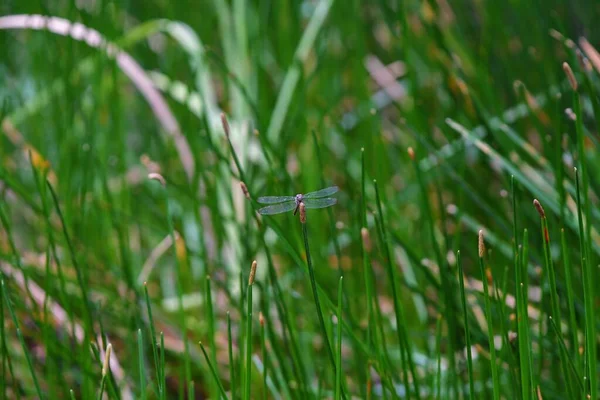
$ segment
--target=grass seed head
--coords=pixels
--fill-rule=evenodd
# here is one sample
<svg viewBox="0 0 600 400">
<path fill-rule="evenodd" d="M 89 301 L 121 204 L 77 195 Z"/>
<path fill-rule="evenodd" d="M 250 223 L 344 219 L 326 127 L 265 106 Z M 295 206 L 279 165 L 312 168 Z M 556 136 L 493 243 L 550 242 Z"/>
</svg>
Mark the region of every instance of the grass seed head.
<svg viewBox="0 0 600 400">
<path fill-rule="evenodd" d="M 261 326 L 264 326 L 265 322 L 265 320 L 264 316 L 262 312 L 259 312 L 259 322 Z"/>
<path fill-rule="evenodd" d="M 577 91 L 578 87 L 578 84 L 573 72 L 570 66 L 566 61 L 562 65 L 564 71 L 568 79 L 571 86 L 574 91 Z"/>
<path fill-rule="evenodd" d="M 413 148 L 411 147 L 410 146 L 407 150 L 407 152 L 411 160 L 414 161 L 415 159 L 415 153 Z"/>
<path fill-rule="evenodd" d="M 228 139 L 230 136 L 230 127 L 227 120 L 225 113 L 221 113 L 220 115 L 223 128 L 224 131 Z"/>
<path fill-rule="evenodd" d="M 305 224 L 306 222 L 306 212 L 304 203 L 300 203 L 299 209 L 300 215 L 300 220 L 302 224 Z"/>
<path fill-rule="evenodd" d="M 534 199 L 533 202 L 533 204 L 539 214 L 541 218 L 545 218 L 545 212 L 540 202 L 536 199 Z"/>
<path fill-rule="evenodd" d="M 483 230 L 479 230 L 478 239 L 478 249 L 479 257 L 482 258 L 483 258 L 485 251 L 485 246 L 484 239 Z"/>
<path fill-rule="evenodd" d="M 255 259 L 252 263 L 248 282 L 249 286 L 253 285 L 255 277 L 256 269 L 257 265 L 257 261 Z"/>
<path fill-rule="evenodd" d="M 361 230 L 361 236 L 363 244 L 364 249 L 368 252 L 371 252 L 372 248 L 372 243 L 370 237 L 369 231 L 366 227 L 362 227 Z"/>
<path fill-rule="evenodd" d="M 250 199 L 250 195 L 248 189 L 246 185 L 243 181 L 240 181 L 240 186 L 242 191 L 247 199 Z"/>
</svg>

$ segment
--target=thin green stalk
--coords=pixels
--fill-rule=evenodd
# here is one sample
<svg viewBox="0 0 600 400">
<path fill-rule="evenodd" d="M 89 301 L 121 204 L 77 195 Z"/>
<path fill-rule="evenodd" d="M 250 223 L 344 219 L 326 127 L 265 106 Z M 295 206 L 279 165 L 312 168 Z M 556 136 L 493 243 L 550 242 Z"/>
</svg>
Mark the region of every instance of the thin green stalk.
<svg viewBox="0 0 600 400">
<path fill-rule="evenodd" d="M 139 371 L 140 395 L 142 400 L 144 400 L 147 398 L 146 387 L 146 383 L 144 363 L 144 356 L 143 337 L 141 329 L 138 329 L 137 333 L 138 351 L 138 361 Z"/>
<path fill-rule="evenodd" d="M 69 392 L 70 396 L 70 399 L 72 400 L 76 400 L 76 398 L 74 394 L 74 392 L 71 388 Z"/>
<path fill-rule="evenodd" d="M 516 194 L 514 176 L 511 176 L 511 187 L 513 215 L 513 246 L 515 279 L 515 294 L 516 298 L 518 342 L 520 371 L 521 383 L 521 396 L 523 400 L 530 400 L 531 386 L 530 356 L 527 349 L 528 339 L 527 329 L 529 321 L 527 311 L 527 299 L 523 297 L 523 293 L 522 289 L 523 281 L 520 254 L 520 247 L 518 243 L 517 210 Z"/>
<path fill-rule="evenodd" d="M 331 343 L 329 340 L 320 302 L 317 289 L 317 285 L 309 247 L 308 238 L 306 216 L 306 211 L 304 206 L 301 202 L 300 209 L 300 218 L 301 222 L 308 269 L 310 278 L 311 286 L 321 330 L 322 330 L 323 338 L 327 347 L 330 360 L 334 370 L 334 376 L 337 371 L 335 357 L 333 352 Z M 342 398 L 346 399 L 343 387 L 342 389 Z"/>
<path fill-rule="evenodd" d="M 464 275 L 461 260 L 460 251 L 456 251 L 458 271 L 459 277 L 458 277 L 460 288 L 460 293 L 463 311 L 464 325 L 465 334 L 467 351 L 467 364 L 469 380 L 469 399 L 474 400 L 475 398 L 474 382 L 473 373 L 472 357 L 471 344 L 470 331 L 468 319 L 467 305 L 466 300 L 464 282 Z"/>
<path fill-rule="evenodd" d="M 265 321 L 263 313 L 260 313 L 259 319 L 260 327 L 260 334 L 262 354 L 263 370 L 263 399 L 266 400 L 268 397 L 267 383 L 268 371 L 268 356 L 266 344 L 265 331 Z"/>
<path fill-rule="evenodd" d="M 234 366 L 233 351 L 232 345 L 233 341 L 232 337 L 231 320 L 230 313 L 231 312 L 227 311 L 227 319 L 228 341 L 228 346 L 229 366 L 230 382 L 231 398 L 236 400 L 236 392 L 237 384 L 235 380 Z"/>
<path fill-rule="evenodd" d="M 188 398 L 189 400 L 193 400 L 196 398 L 195 395 L 195 384 L 193 380 L 189 382 L 188 387 Z"/>
<path fill-rule="evenodd" d="M 28 367 L 30 374 L 31 374 L 36 392 L 39 399 L 44 399 L 45 397 L 42 393 L 29 353 L 28 349 L 21 331 L 20 326 L 13 308 L 10 299 L 6 285 L 3 276 L 0 276 L 0 283 L 3 297 L 12 320 L 15 327 L 16 334 L 21 345 Z M 5 321 L 1 321 L 3 325 Z M 13 377 L 14 380 L 14 374 Z"/>
<path fill-rule="evenodd" d="M 381 224 L 382 245 L 385 253 L 387 272 L 391 287 L 396 321 L 396 331 L 401 353 L 401 357 L 405 353 L 407 357 L 408 366 L 412 375 L 416 398 L 420 400 L 420 393 L 418 381 L 412 357 L 412 348 L 407 337 L 405 318 L 400 303 L 396 285 L 397 280 L 392 260 L 388 242 L 386 229 L 378 187 L 376 180 L 373 180 L 376 197 L 377 208 Z M 406 363 L 403 362 L 402 367 L 404 374 L 404 382 L 406 386 L 407 399 L 411 398 L 410 393 L 408 373 L 406 369 Z"/>
<path fill-rule="evenodd" d="M 4 318 L 4 314 L 3 297 L 4 296 L 0 295 L 0 346 L 2 362 L 1 363 L 2 371 L 2 375 L 0 381 L 0 392 L 2 395 L 2 400 L 7 400 L 7 384 L 6 386 L 7 378 L 6 374 L 7 370 L 7 363 L 8 355 L 5 338 L 4 325 L 5 325 Z M 1 272 L 0 276 L 2 276 Z"/>
<path fill-rule="evenodd" d="M 365 286 L 366 304 L 366 318 L 367 322 L 366 333 L 366 344 L 370 347 L 381 348 L 378 344 L 378 338 L 376 325 L 373 319 L 373 309 L 374 301 L 372 292 L 373 290 L 373 284 L 371 279 L 372 275 L 372 270 L 370 260 L 370 254 L 372 245 L 367 224 L 366 196 L 365 177 L 366 173 L 365 168 L 364 146 L 361 150 L 361 223 L 362 227 L 360 232 L 361 236 L 363 271 L 363 277 Z M 366 396 L 370 399 L 372 385 L 369 367 L 370 363 L 368 363 L 367 368 Z M 382 358 L 380 355 L 378 360 L 381 362 Z M 381 352 L 376 352 L 379 356 Z"/>
<path fill-rule="evenodd" d="M 101 379 L 99 392 L 97 398 L 97 400 L 102 400 L 103 398 L 105 388 L 106 380 L 106 376 L 104 375 L 102 375 Z"/>
<path fill-rule="evenodd" d="M 549 234 L 547 219 L 543 207 L 536 198 L 533 203 L 540 215 L 541 221 L 541 231 L 543 242 L 545 268 L 548 274 L 550 286 L 550 293 L 552 314 L 552 318 L 560 322 L 562 321 L 555 274 L 554 265 L 551 259 L 550 251 Z M 566 382 L 568 398 L 574 398 L 575 394 L 569 374 L 568 362 L 563 352 L 559 352 L 561 364 L 562 375 Z M 562 331 L 558 328 L 558 335 L 557 339 L 561 342 L 564 342 Z"/>
<path fill-rule="evenodd" d="M 558 340 L 560 350 L 565 356 L 569 363 L 570 369 L 573 374 L 576 378 L 576 381 L 582 393 L 586 392 L 585 391 L 582 379 L 577 370 L 576 366 L 573 362 L 568 356 L 568 350 L 563 340 Z M 558 337 L 560 329 L 556 324 L 555 320 L 550 316 L 549 318 L 550 324 L 554 331 L 557 337 Z M 576 398 L 578 397 L 573 397 Z"/>
<path fill-rule="evenodd" d="M 435 236 L 435 226 L 433 218 L 433 213 L 419 164 L 417 160 L 413 149 L 409 148 L 408 154 L 412 160 L 420 190 L 424 209 L 423 214 L 425 215 L 431 242 L 433 247 L 440 272 L 440 276 L 444 306 L 444 314 L 448 327 L 448 356 L 449 368 L 452 379 L 454 398 L 458 398 L 458 374 L 456 368 L 455 348 L 457 343 L 456 336 L 457 331 L 456 326 L 456 322 L 454 296 L 454 292 L 449 281 L 445 263 Z M 440 203 L 439 207 L 444 207 Z"/>
<path fill-rule="evenodd" d="M 373 299 L 371 278 L 372 272 L 369 257 L 371 242 L 368 229 L 364 226 L 361 230 L 362 248 L 363 271 L 366 299 L 366 318 L 367 322 L 366 333 L 366 344 L 371 347 L 375 344 L 371 342 L 377 342 L 376 326 L 373 320 Z M 370 388 L 370 372 L 367 375 L 367 387 Z M 373 330 L 376 334 L 371 334 Z M 381 347 L 377 346 L 375 347 L 379 348 Z"/>
<path fill-rule="evenodd" d="M 575 169 L 576 188 L 577 196 L 577 209 L 579 226 L 580 244 L 581 261 L 583 272 L 583 284 L 585 312 L 585 353 L 587 368 L 584 378 L 588 376 L 589 382 L 589 392 L 590 398 L 597 398 L 597 388 L 596 386 L 597 378 L 596 342 L 595 312 L 594 305 L 594 291 L 593 287 L 595 283 L 593 279 L 593 272 L 588 260 L 587 253 L 586 242 L 588 238 L 584 233 L 584 225 L 582 213 L 581 193 L 579 182 L 579 174 L 577 169 Z M 586 223 L 591 223 L 587 219 Z"/>
<path fill-rule="evenodd" d="M 437 319 L 436 328 L 436 347 L 437 363 L 437 367 L 436 394 L 435 399 L 442 399 L 442 394 L 441 390 L 442 386 L 442 366 L 441 368 L 442 361 L 442 351 L 441 347 L 442 337 L 442 318 L 440 314 Z"/>
<path fill-rule="evenodd" d="M 340 400 L 341 396 L 342 386 L 341 387 L 342 375 L 341 373 L 342 369 L 342 333 L 341 329 L 342 313 L 342 297 L 343 291 L 342 287 L 343 281 L 343 277 L 339 277 L 338 294 L 338 299 L 337 322 L 337 355 L 336 360 L 337 366 L 336 371 L 335 396 L 335 400 Z"/>
<path fill-rule="evenodd" d="M 479 231 L 479 264 L 482 277 L 483 287 L 483 291 L 486 317 L 488 328 L 487 330 L 491 361 L 491 366 L 493 385 L 493 396 L 494 400 L 500 400 L 500 386 L 498 368 L 496 357 L 496 351 L 494 341 L 494 335 L 491 303 L 488 288 L 488 281 L 484 265 L 485 243 L 484 245 L 483 231 Z"/>
<path fill-rule="evenodd" d="M 74 249 L 66 224 L 56 193 L 49 180 L 47 180 L 47 186 L 49 189 L 54 202 L 57 213 L 61 222 L 63 232 L 67 245 L 73 266 L 76 272 L 77 282 L 81 292 L 84 305 L 83 309 L 86 328 L 85 332 L 86 338 L 93 338 L 94 341 L 96 336 L 94 329 L 91 309 L 88 296 L 88 292 L 83 274 L 76 257 Z"/>
<path fill-rule="evenodd" d="M 273 288 L 277 312 L 282 325 L 286 328 L 289 333 L 289 340 L 285 328 L 282 332 L 284 348 L 288 351 L 291 343 L 292 368 L 297 380 L 300 382 L 300 387 L 301 393 L 308 393 L 306 382 L 305 368 L 298 345 L 297 334 L 294 322 L 290 317 L 287 308 L 274 266 L 270 249 L 265 240 L 263 231 L 261 235 L 262 244 L 267 258 L 269 279 L 270 286 Z M 273 340 L 270 342 L 274 344 L 273 349 L 278 359 L 282 359 L 277 355 L 280 353 L 279 348 Z M 284 375 L 288 375 L 286 364 L 282 363 L 282 371 Z M 266 331 L 272 331 L 272 325 L 269 325 Z"/>
<path fill-rule="evenodd" d="M 179 323 L 182 334 L 182 338 L 184 346 L 184 382 L 191 382 L 191 367 L 190 360 L 189 343 L 187 339 L 187 332 L 185 316 L 185 311 L 183 305 L 183 289 L 181 279 L 181 267 L 180 262 L 175 250 L 175 267 L 176 271 L 175 276 L 177 294 Z M 166 216 L 169 234 L 170 235 L 173 249 L 176 250 L 177 239 L 176 238 L 173 224 L 171 207 L 170 203 L 169 194 L 163 177 L 162 180 L 156 178 L 161 184 L 166 206 Z"/>
<path fill-rule="evenodd" d="M 308 238 L 306 218 L 304 214 L 304 220 L 302 215 L 304 208 L 302 204 L 300 209 L 301 217 L 302 232 L 303 236 L 308 268 L 310 276 L 310 281 L 314 300 L 321 329 L 330 360 L 335 372 L 336 368 L 336 363 L 331 344 L 329 340 L 320 302 L 317 290 L 316 281 L 310 253 Z"/>
<path fill-rule="evenodd" d="M 47 179 L 45 175 L 43 180 L 38 176 L 38 172 L 32 164 L 36 186 L 40 196 L 42 205 L 42 213 L 45 220 L 46 228 L 46 233 L 48 240 L 56 266 L 58 276 L 59 288 L 59 300 L 64 307 L 69 317 L 70 325 L 70 333 L 73 338 L 75 335 L 75 325 L 71 302 L 67 300 L 66 283 L 61 262 L 56 249 L 56 244 L 54 236 L 54 229 L 50 220 L 50 213 L 47 200 L 46 191 L 46 186 L 41 183 Z"/>
<path fill-rule="evenodd" d="M 534 364 L 533 359 L 532 344 L 532 340 L 529 322 L 528 308 L 529 296 L 528 298 L 529 289 L 528 259 L 529 247 L 528 230 L 524 228 L 523 235 L 523 239 L 521 249 L 520 264 L 518 267 L 520 271 L 520 283 L 518 289 L 521 301 L 520 306 L 520 321 L 525 321 L 519 326 L 523 331 L 522 333 L 526 339 L 522 342 L 527 371 L 528 371 L 529 395 L 532 399 L 536 397 L 535 390 L 538 385 L 533 369 Z M 539 346 L 542 346 L 540 341 Z"/>
<path fill-rule="evenodd" d="M 248 282 L 247 297 L 246 301 L 247 303 L 247 316 L 246 321 L 247 325 L 246 330 L 246 344 L 245 355 L 246 359 L 245 370 L 245 384 L 244 399 L 249 400 L 251 399 L 251 394 L 250 390 L 251 384 L 252 352 L 252 325 L 253 321 L 252 316 L 252 301 L 253 287 L 257 263 L 256 261 L 253 261 Z"/>
<path fill-rule="evenodd" d="M 571 332 L 572 348 L 575 359 L 576 370 L 580 372 L 581 364 L 581 360 L 579 352 L 579 348 L 578 327 L 576 319 L 575 306 L 575 299 L 573 291 L 572 265 L 566 240 L 564 229 L 561 229 L 560 233 L 561 239 L 561 246 L 563 263 L 565 275 L 565 283 L 567 294 L 567 304 L 569 312 L 569 331 Z"/>
<path fill-rule="evenodd" d="M 146 306 L 149 318 L 149 325 L 151 337 L 151 342 L 153 353 L 155 367 L 155 371 L 157 376 L 157 386 L 159 398 L 162 398 L 163 394 L 163 388 L 162 384 L 158 353 L 156 335 L 153 318 L 149 295 L 147 285 L 144 281 L 144 291 Z"/>
<path fill-rule="evenodd" d="M 591 222 L 590 224 L 591 218 L 589 195 L 589 179 L 587 169 L 587 160 L 585 150 L 585 135 L 583 123 L 583 114 L 580 97 L 576 84 L 573 90 L 573 110 L 576 116 L 575 123 L 577 143 L 577 147 L 578 159 L 581 171 L 582 194 L 583 202 L 578 204 L 582 207 L 586 222 L 585 227 L 586 239 L 584 243 L 586 250 L 586 255 L 591 266 Z M 597 398 L 596 396 L 592 396 L 592 398 Z M 594 371 L 593 375 L 597 375 Z M 595 381 L 597 379 L 591 378 Z"/>
<path fill-rule="evenodd" d="M 112 344 L 107 344 L 106 351 L 102 366 L 102 374 L 100 388 L 97 398 L 97 400 L 102 400 L 106 383 L 107 378 L 110 379 L 110 366 L 109 362 L 112 349 Z"/>
<path fill-rule="evenodd" d="M 162 387 L 165 388 L 162 392 L 162 400 L 166 399 L 166 383 L 165 364 L 165 351 L 164 338 L 164 334 L 161 330 L 160 335 L 160 352 L 161 377 Z"/>
<path fill-rule="evenodd" d="M 214 379 L 216 382 L 218 386 L 220 395 L 221 398 L 226 400 L 227 398 L 225 390 L 219 378 L 218 374 L 213 365 L 201 341 L 199 343 L 202 351 L 206 361 L 209 366 L 209 367 Z"/>
<path fill-rule="evenodd" d="M 209 344 L 211 352 L 212 361 L 216 362 L 216 356 L 215 333 L 215 327 L 213 306 L 212 302 L 211 279 L 210 275 L 207 275 L 205 281 L 205 302 L 207 309 L 208 318 Z"/>
<path fill-rule="evenodd" d="M 338 238 L 333 211 L 331 207 L 327 208 L 329 220 L 330 229 L 332 241 L 334 246 L 335 253 L 338 261 L 337 263 L 339 276 L 342 276 L 341 250 Z M 314 128 L 311 131 L 317 160 L 320 180 L 321 187 L 326 187 L 326 184 L 323 171 L 325 170 L 322 159 L 320 146 Z"/>
</svg>

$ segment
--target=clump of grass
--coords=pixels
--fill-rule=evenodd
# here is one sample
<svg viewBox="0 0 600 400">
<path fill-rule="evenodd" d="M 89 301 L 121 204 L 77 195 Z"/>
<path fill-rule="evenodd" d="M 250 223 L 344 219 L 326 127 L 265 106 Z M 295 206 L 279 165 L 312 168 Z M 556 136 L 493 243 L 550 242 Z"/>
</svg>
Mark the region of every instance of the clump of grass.
<svg viewBox="0 0 600 400">
<path fill-rule="evenodd" d="M 256 260 L 252 262 L 248 282 L 247 298 L 246 300 L 247 306 L 246 325 L 247 323 L 246 332 L 246 340 L 245 357 L 246 361 L 244 383 L 245 381 L 244 399 L 251 399 L 252 351 L 252 331 L 253 321 L 252 314 L 253 304 L 252 295 L 257 265 Z"/>
<path fill-rule="evenodd" d="M 478 253 L 481 276 L 483 287 L 483 293 L 485 309 L 485 313 L 487 322 L 487 328 L 491 367 L 493 388 L 492 389 L 494 400 L 500 400 L 500 384 L 498 366 L 496 356 L 496 351 L 494 337 L 494 327 L 493 322 L 490 296 L 488 286 L 489 286 L 488 282 L 489 276 L 484 265 L 485 249 L 486 251 L 483 230 L 480 230 L 478 236 Z"/>
<path fill-rule="evenodd" d="M 592 28 L 600 13 L 593 3 L 533 5 L 527 1 L 481 2 L 471 8 L 450 2 L 427 2 L 416 7 L 385 1 L 364 3 L 321 0 L 310 2 L 198 2 L 187 7 L 156 1 L 141 9 L 114 2 L 60 2 L 44 8 L 42 17 L 21 14 L 41 7 L 33 0 L 0 5 L 1 78 L 7 83 L 0 91 L 0 222 L 0 398 L 291 398 L 523 398 L 597 398 L 597 272 L 600 184 L 594 173 L 599 164 L 594 150 L 600 125 L 598 31 Z M 299 231 L 291 213 L 264 218 L 257 213 L 257 196 L 302 193 L 331 181 L 342 189 L 337 206 L 307 215 L 303 207 Z M 248 284 L 242 261 L 253 257 L 268 278 Z M 470 240 L 482 228 L 485 232 L 485 258 Z M 174 251 L 151 256 L 167 234 Z M 106 365 L 108 338 L 114 346 L 110 370 Z M 143 270 L 144 259 L 152 259 L 152 275 Z M 259 292 L 261 313 L 257 322 L 254 313 Z M 197 25 L 198 14 L 215 25 Z M 541 221 L 541 235 L 529 235 L 532 229 Z M 494 337 L 502 337 L 502 348 L 495 348 Z"/>
</svg>

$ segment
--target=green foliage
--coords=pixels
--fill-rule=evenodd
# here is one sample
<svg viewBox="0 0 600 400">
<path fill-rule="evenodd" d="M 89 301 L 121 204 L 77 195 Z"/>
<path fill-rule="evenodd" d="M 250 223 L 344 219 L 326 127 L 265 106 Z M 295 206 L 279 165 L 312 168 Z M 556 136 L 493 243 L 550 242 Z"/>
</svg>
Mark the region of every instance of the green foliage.
<svg viewBox="0 0 600 400">
<path fill-rule="evenodd" d="M 478 398 L 567 399 L 598 398 L 598 298 L 600 163 L 597 153 L 600 109 L 600 31 L 594 30 L 600 11 L 595 1 L 379 1 L 336 0 L 65 1 L 59 2 L 24 0 L 1 3 L 0 121 L 0 398 L 148 398 L 290 398 L 383 399 Z M 308 192 L 338 184 L 338 204 L 327 209 L 307 209 L 305 222 L 290 213 L 261 217 L 257 197 Z M 257 260 L 256 275 L 249 281 L 251 261 Z"/>
</svg>

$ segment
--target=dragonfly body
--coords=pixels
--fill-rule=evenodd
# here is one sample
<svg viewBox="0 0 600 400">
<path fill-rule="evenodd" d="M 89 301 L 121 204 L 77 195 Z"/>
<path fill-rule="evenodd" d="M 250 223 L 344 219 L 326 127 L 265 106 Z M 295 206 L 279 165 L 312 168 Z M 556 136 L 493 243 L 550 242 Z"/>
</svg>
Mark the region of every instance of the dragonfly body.
<svg viewBox="0 0 600 400">
<path fill-rule="evenodd" d="M 318 191 L 305 194 L 297 194 L 294 196 L 270 196 L 260 197 L 256 200 L 260 203 L 269 205 L 258 210 L 259 213 L 263 215 L 270 215 L 282 213 L 294 210 L 294 216 L 298 211 L 300 204 L 304 204 L 306 208 L 323 208 L 331 206 L 337 203 L 337 199 L 330 197 L 340 189 L 336 186 L 332 186 Z"/>
</svg>

